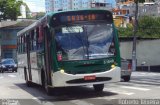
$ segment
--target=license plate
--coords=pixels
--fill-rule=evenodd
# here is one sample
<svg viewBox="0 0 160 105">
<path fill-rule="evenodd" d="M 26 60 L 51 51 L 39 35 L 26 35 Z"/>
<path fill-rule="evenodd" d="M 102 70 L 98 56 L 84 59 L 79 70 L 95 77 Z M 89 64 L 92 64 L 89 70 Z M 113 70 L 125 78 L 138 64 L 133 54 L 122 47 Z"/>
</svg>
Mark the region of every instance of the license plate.
<svg viewBox="0 0 160 105">
<path fill-rule="evenodd" d="M 95 80 L 96 78 L 96 76 L 94 75 L 90 76 L 84 76 L 84 80 Z"/>
</svg>

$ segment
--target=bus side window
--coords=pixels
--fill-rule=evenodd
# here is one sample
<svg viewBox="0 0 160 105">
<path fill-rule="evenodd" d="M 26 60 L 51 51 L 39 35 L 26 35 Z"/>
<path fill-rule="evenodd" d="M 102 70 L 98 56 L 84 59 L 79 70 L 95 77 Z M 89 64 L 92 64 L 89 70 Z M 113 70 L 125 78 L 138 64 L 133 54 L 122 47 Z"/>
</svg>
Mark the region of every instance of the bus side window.
<svg viewBox="0 0 160 105">
<path fill-rule="evenodd" d="M 40 25 L 39 30 L 38 43 L 38 49 L 42 49 L 43 45 L 43 27 L 41 26 Z"/>
<path fill-rule="evenodd" d="M 33 51 L 34 49 L 33 45 L 34 35 L 34 31 L 33 29 L 30 33 L 30 50 Z"/>
<path fill-rule="evenodd" d="M 24 53 L 24 35 L 22 35 L 22 44 L 21 42 L 22 48 L 22 53 Z"/>
<path fill-rule="evenodd" d="M 22 48 L 23 50 L 22 45 L 22 35 L 20 38 L 20 53 L 22 53 Z"/>
<path fill-rule="evenodd" d="M 39 27 L 37 27 L 35 31 L 36 33 L 36 37 L 35 35 L 36 39 L 36 48 L 38 51 L 38 45 L 39 47 L 38 43 L 39 31 Z"/>
<path fill-rule="evenodd" d="M 26 37 L 26 33 L 24 36 L 24 51 L 26 54 L 27 48 L 26 42 L 27 43 Z"/>
<path fill-rule="evenodd" d="M 37 45 L 36 40 L 37 40 L 36 36 L 37 32 L 36 34 L 36 29 L 34 29 L 33 42 L 33 49 L 34 51 L 37 50 L 36 47 Z"/>
<path fill-rule="evenodd" d="M 18 50 L 17 50 L 19 54 L 20 52 L 20 37 L 18 37 L 17 42 L 17 46 Z"/>
</svg>

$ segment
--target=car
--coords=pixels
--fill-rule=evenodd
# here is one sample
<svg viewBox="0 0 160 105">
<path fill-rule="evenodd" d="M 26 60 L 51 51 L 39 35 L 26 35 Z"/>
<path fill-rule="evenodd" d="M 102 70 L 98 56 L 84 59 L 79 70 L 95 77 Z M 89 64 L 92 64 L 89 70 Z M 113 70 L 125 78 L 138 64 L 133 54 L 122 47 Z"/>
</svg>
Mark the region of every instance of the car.
<svg viewBox="0 0 160 105">
<path fill-rule="evenodd" d="M 129 82 L 131 77 L 132 70 L 131 69 L 131 65 L 132 65 L 130 61 L 125 59 L 121 58 L 121 77 L 124 81 L 125 82 Z"/>
<path fill-rule="evenodd" d="M 15 59 L 8 58 L 6 59 L 2 59 L 0 65 L 0 72 L 4 73 L 2 72 L 7 71 L 17 72 L 17 65 L 14 60 Z"/>
</svg>

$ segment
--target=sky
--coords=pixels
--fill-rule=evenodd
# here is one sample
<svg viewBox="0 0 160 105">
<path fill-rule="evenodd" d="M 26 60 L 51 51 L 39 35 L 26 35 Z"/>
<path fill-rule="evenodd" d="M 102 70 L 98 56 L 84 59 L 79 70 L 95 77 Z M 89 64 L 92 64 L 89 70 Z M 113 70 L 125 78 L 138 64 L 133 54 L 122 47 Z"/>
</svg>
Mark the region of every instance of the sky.
<svg viewBox="0 0 160 105">
<path fill-rule="evenodd" d="M 26 4 L 27 2 L 27 4 L 29 7 L 32 13 L 33 12 L 45 12 L 45 0 L 23 0 Z M 113 3 L 114 6 L 115 4 L 115 0 L 108 0 L 109 3 Z"/>
<path fill-rule="evenodd" d="M 45 0 L 23 0 L 23 2 L 25 2 L 28 6 L 32 13 L 33 12 L 45 12 Z"/>
</svg>

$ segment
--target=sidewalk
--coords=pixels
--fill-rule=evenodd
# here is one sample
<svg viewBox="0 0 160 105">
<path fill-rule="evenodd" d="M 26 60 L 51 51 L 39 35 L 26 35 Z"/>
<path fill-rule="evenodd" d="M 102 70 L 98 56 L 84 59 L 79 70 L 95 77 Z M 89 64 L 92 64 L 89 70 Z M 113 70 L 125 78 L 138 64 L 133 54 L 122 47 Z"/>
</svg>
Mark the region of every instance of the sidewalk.
<svg viewBox="0 0 160 105">
<path fill-rule="evenodd" d="M 136 71 L 140 71 L 149 72 L 160 72 L 160 65 L 155 65 L 157 66 L 141 66 L 137 67 Z"/>
</svg>

